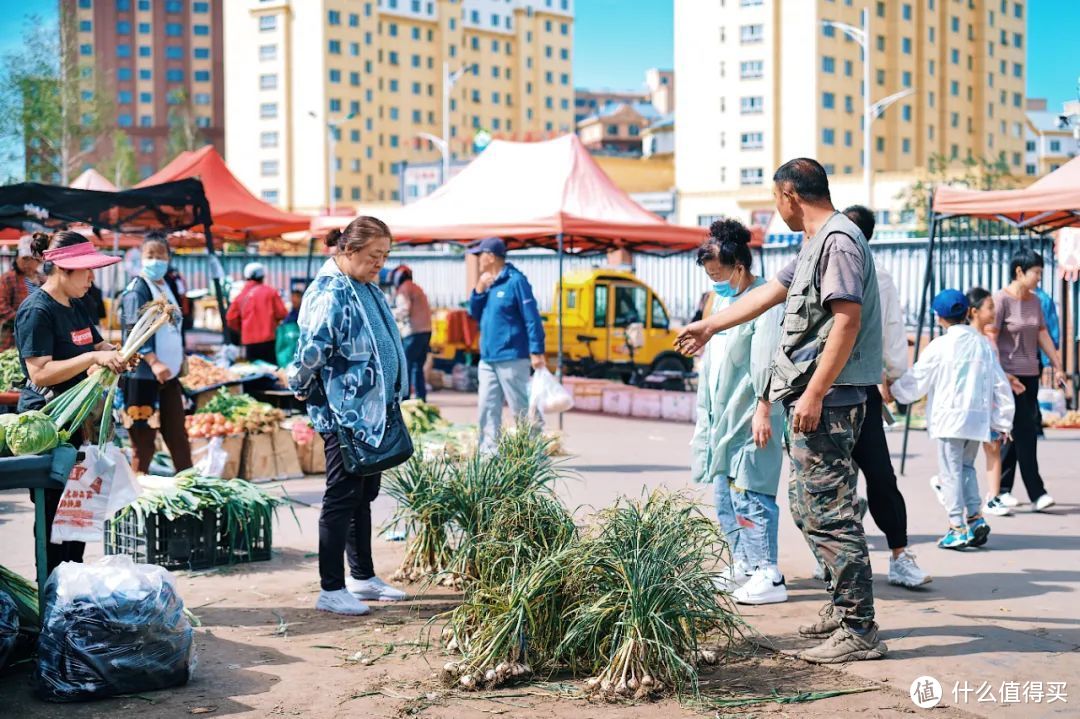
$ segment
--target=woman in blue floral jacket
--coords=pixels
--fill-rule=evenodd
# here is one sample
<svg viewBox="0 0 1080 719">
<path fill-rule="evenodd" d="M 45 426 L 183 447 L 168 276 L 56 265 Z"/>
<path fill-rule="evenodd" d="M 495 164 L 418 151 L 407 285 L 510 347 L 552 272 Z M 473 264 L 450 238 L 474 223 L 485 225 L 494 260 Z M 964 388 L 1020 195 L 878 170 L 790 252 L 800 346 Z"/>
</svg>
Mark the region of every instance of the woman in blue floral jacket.
<svg viewBox="0 0 1080 719">
<path fill-rule="evenodd" d="M 358 217 L 341 232 L 332 232 L 325 241 L 336 253 L 325 263 L 303 297 L 299 319 L 300 334 L 296 355 L 289 369 L 290 388 L 306 403 L 315 430 L 322 434 L 326 448 L 326 486 L 320 518 L 319 565 L 322 590 L 316 608 L 339 614 L 358 615 L 370 612 L 362 600 L 397 601 L 407 596 L 375 576 L 371 550 L 371 503 L 379 493 L 381 475 L 356 476 L 345 473 L 336 432 L 339 425 L 354 430 L 361 440 L 377 446 L 382 442 L 388 404 L 408 398 L 405 356 L 391 308 L 375 283 L 389 253 L 392 240 L 388 226 L 374 217 Z M 350 577 L 344 575 L 343 552 L 348 558 Z"/>
</svg>

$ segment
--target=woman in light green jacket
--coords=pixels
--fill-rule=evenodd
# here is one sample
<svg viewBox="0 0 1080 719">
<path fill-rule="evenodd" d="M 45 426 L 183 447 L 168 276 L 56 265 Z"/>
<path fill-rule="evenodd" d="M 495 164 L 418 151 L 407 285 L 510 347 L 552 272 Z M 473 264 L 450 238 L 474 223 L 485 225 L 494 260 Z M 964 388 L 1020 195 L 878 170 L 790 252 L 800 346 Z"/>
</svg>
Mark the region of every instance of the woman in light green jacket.
<svg viewBox="0 0 1080 719">
<path fill-rule="evenodd" d="M 692 442 L 694 480 L 713 483 L 718 517 L 731 549 L 732 563 L 718 581 L 718 587 L 731 592 L 736 601 L 746 604 L 763 604 L 787 601 L 785 581 L 777 566 L 777 536 L 779 513 L 776 498 L 782 461 L 781 441 L 783 428 L 782 409 L 758 398 L 764 396 L 771 362 L 779 340 L 783 306 L 778 306 L 752 321 L 714 336 L 704 348 L 698 383 L 698 419 Z M 715 296 L 709 314 L 724 308 L 746 291 L 765 282 L 751 273 L 750 231 L 736 220 L 719 220 L 710 227 L 710 236 L 698 251 L 697 261 L 714 283 Z"/>
</svg>

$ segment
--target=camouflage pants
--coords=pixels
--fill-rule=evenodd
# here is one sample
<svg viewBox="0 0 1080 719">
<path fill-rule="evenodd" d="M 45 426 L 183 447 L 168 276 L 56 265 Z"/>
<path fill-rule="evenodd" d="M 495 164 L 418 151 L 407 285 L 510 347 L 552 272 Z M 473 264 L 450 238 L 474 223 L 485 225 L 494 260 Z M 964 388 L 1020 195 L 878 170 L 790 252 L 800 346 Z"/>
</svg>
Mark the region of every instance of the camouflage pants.
<svg viewBox="0 0 1080 719">
<path fill-rule="evenodd" d="M 852 452 L 865 416 L 865 404 L 848 407 L 824 407 L 818 428 L 809 434 L 791 430 L 792 405 L 786 411 L 785 444 L 792 464 L 792 476 L 789 485 L 789 502 L 794 519 L 816 556 L 824 565 L 831 579 L 832 602 L 850 624 L 867 626 L 874 621 L 872 577 L 868 551 L 862 524 L 857 514 L 856 493 L 858 470 L 852 459 Z"/>
</svg>

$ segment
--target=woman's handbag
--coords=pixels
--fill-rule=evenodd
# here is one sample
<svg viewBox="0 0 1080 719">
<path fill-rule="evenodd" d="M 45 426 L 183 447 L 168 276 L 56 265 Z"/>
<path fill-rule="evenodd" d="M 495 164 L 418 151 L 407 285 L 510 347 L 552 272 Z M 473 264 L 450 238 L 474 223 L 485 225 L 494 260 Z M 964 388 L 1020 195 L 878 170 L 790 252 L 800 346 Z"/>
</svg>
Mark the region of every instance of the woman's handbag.
<svg viewBox="0 0 1080 719">
<path fill-rule="evenodd" d="M 346 473 L 355 476 L 373 475 L 403 464 L 412 456 L 415 450 L 396 399 L 400 395 L 403 367 L 399 363 L 394 392 L 386 407 L 386 421 L 381 444 L 376 447 L 360 439 L 353 430 L 338 425 L 337 432 L 340 453 Z M 393 319 L 387 306 L 384 317 L 389 327 L 394 327 Z M 358 305 L 360 301 L 350 280 L 350 286 Z"/>
</svg>

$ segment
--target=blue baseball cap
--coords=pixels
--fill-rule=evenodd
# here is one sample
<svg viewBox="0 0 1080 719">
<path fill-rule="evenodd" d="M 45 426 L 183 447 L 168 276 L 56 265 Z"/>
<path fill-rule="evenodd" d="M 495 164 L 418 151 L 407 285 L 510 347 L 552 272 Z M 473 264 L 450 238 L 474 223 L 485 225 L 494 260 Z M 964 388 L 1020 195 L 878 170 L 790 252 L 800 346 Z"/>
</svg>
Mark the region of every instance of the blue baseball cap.
<svg viewBox="0 0 1080 719">
<path fill-rule="evenodd" d="M 479 254 L 487 252 L 499 257 L 505 257 L 507 252 L 506 246 L 503 240 L 497 237 L 490 237 L 481 239 L 469 246 L 468 254 Z"/>
<path fill-rule="evenodd" d="M 946 289 L 936 295 L 932 303 L 932 308 L 935 314 L 944 319 L 949 320 L 955 320 L 963 318 L 969 309 L 969 304 L 965 295 L 956 289 Z"/>
</svg>

